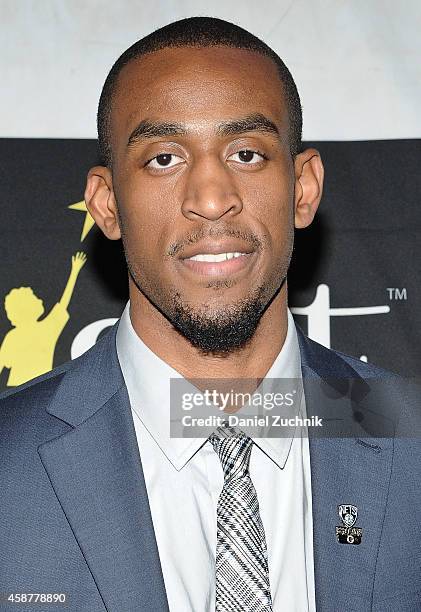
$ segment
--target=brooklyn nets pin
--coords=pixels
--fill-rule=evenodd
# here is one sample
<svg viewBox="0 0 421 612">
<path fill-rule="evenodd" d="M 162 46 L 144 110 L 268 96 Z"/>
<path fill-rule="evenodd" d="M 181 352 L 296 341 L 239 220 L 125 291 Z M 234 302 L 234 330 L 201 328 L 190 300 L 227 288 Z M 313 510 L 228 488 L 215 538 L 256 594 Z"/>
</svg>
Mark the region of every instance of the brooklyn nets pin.
<svg viewBox="0 0 421 612">
<path fill-rule="evenodd" d="M 361 543 L 362 535 L 362 528 L 354 526 L 357 520 L 358 514 L 358 509 L 356 506 L 349 504 L 342 504 L 338 506 L 338 514 L 344 526 L 336 526 L 336 535 L 337 539 L 340 544 L 349 544 L 358 545 Z"/>
</svg>

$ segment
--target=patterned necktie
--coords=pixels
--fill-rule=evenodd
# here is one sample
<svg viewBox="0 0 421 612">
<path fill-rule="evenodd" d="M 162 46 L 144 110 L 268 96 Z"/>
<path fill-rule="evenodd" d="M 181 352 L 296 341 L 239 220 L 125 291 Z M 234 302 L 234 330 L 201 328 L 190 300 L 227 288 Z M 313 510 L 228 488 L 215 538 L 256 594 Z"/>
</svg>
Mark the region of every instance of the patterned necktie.
<svg viewBox="0 0 421 612">
<path fill-rule="evenodd" d="M 223 427 L 216 430 L 209 438 L 221 462 L 224 473 L 224 485 L 218 500 L 217 511 L 216 585 L 216 612 L 272 612 L 265 534 L 260 515 L 256 491 L 249 475 L 249 464 L 253 441 L 242 432 L 229 427 Z"/>
</svg>

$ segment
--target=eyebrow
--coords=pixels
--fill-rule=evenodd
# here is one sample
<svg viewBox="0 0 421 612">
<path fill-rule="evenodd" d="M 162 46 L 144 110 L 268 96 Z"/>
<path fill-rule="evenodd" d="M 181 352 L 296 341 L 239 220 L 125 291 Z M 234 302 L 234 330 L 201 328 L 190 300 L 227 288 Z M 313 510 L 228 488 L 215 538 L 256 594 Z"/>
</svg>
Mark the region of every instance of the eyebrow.
<svg viewBox="0 0 421 612">
<path fill-rule="evenodd" d="M 127 146 L 130 146 L 140 141 L 156 137 L 175 136 L 185 135 L 187 131 L 184 125 L 179 123 L 159 122 L 150 121 L 145 119 L 141 121 L 131 133 L 128 140 Z"/>
<path fill-rule="evenodd" d="M 278 137 L 280 136 L 279 131 L 275 123 L 261 113 L 254 113 L 241 118 L 224 121 L 219 124 L 216 129 L 216 133 L 221 136 L 228 136 L 240 134 L 247 132 L 257 132 L 273 134 Z M 185 124 L 170 122 L 156 122 L 145 119 L 140 122 L 130 134 L 127 145 L 129 147 L 141 141 L 156 137 L 175 136 L 181 136 L 186 135 L 188 131 Z"/>
<path fill-rule="evenodd" d="M 261 113 L 255 113 L 242 118 L 226 121 L 218 125 L 217 130 L 217 134 L 224 136 L 234 135 L 253 131 L 265 133 L 272 133 L 279 137 L 279 131 L 275 123 Z"/>
</svg>

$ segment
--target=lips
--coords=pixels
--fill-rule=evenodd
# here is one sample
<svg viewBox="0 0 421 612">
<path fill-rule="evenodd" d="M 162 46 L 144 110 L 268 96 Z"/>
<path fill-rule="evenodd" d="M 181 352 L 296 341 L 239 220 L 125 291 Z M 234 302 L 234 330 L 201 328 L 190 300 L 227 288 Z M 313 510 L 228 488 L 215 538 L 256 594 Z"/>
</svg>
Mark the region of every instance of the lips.
<svg viewBox="0 0 421 612">
<path fill-rule="evenodd" d="M 253 250 L 250 245 L 238 239 L 224 239 L 222 240 L 202 241 L 184 250 L 179 256 L 180 259 L 185 260 L 195 256 L 204 254 L 215 255 L 227 253 L 232 253 L 249 254 L 253 252 Z"/>
<path fill-rule="evenodd" d="M 195 274 L 207 276 L 228 276 L 247 269 L 256 256 L 256 252 L 247 244 L 237 239 L 225 239 L 218 241 L 203 241 L 183 251 L 179 259 L 183 269 Z"/>
<path fill-rule="evenodd" d="M 224 253 L 217 254 L 201 253 L 193 256 L 188 259 L 190 260 L 201 261 L 210 263 L 221 262 L 231 259 L 243 256 L 245 253 L 237 252 L 228 252 Z"/>
</svg>

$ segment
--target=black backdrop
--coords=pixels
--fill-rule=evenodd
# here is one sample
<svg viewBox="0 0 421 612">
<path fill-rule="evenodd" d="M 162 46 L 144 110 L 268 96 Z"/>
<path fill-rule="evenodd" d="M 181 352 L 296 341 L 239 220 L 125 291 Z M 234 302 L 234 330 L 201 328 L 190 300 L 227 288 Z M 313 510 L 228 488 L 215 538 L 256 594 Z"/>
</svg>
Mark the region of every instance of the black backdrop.
<svg viewBox="0 0 421 612">
<path fill-rule="evenodd" d="M 292 266 L 289 276 L 289 302 L 294 311 L 312 305 L 310 330 L 308 312 L 294 315 L 304 331 L 314 331 L 311 335 L 338 350 L 360 357 L 406 376 L 421 375 L 420 297 L 421 261 L 421 174 L 419 170 L 421 158 L 421 143 L 418 139 L 365 142 L 320 142 L 306 143 L 319 149 L 325 164 L 326 180 L 322 203 L 315 221 L 309 228 L 297 232 Z M 97 163 L 96 142 L 92 140 L 1 139 L 1 250 L 0 341 L 11 328 L 4 309 L 4 297 L 13 287 L 30 286 L 44 302 L 47 313 L 60 298 L 70 271 L 71 255 L 80 249 L 87 253 L 88 259 L 79 276 L 69 308 L 70 318 L 56 345 L 54 366 L 69 359 L 73 340 L 80 330 L 92 322 L 119 316 L 127 298 L 127 277 L 120 243 L 106 241 L 95 226 L 81 243 L 85 212 L 67 208 L 82 200 L 87 169 Z M 355 308 L 376 307 L 380 312 L 356 314 Z M 8 370 L 0 374 L 0 387 L 5 388 Z M 321 285 L 319 298 L 314 302 L 317 288 Z M 330 313 L 326 301 L 327 292 L 330 297 Z"/>
</svg>

